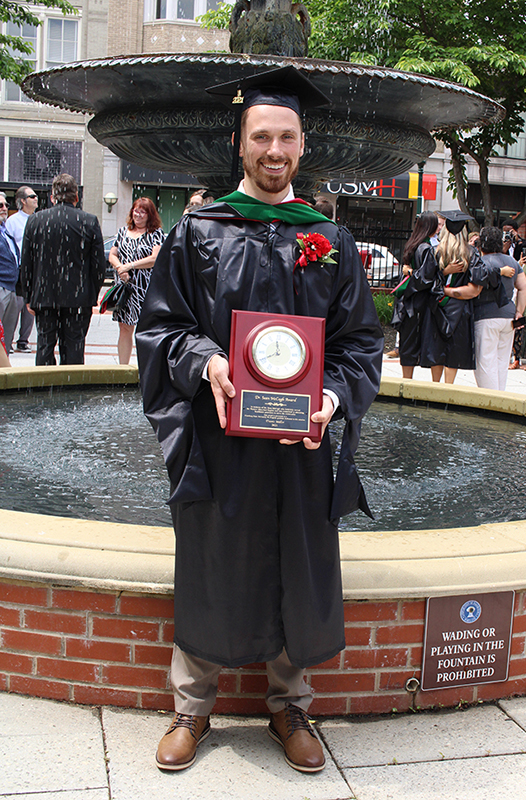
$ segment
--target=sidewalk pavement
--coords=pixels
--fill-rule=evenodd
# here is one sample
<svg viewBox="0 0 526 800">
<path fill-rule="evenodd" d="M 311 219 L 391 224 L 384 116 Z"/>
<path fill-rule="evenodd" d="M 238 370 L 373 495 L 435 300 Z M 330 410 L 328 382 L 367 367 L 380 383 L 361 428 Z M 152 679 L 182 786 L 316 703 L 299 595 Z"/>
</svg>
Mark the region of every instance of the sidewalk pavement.
<svg viewBox="0 0 526 800">
<path fill-rule="evenodd" d="M 98 308 L 94 308 L 90 326 L 86 340 L 85 355 L 85 364 L 106 364 L 113 365 L 118 364 L 117 344 L 119 329 L 118 323 L 113 321 L 111 311 L 100 316 Z M 26 367 L 35 365 L 36 339 L 36 330 L 34 326 L 29 341 L 32 353 L 21 353 L 16 351 L 9 356 L 11 365 L 15 367 Z M 134 345 L 131 361 L 132 364 L 137 365 L 136 353 Z M 57 364 L 58 362 L 58 352 L 56 352 Z"/>
<path fill-rule="evenodd" d="M 95 307 L 86 342 L 85 359 L 85 364 L 118 364 L 117 344 L 118 334 L 118 324 L 112 320 L 112 316 L 110 312 L 100 315 Z M 36 333 L 34 328 L 30 338 L 32 353 L 19 353 L 15 351 L 10 357 L 11 365 L 15 367 L 35 365 Z M 526 393 L 526 370 L 518 369 L 508 371 L 507 391 L 513 392 Z M 402 377 L 402 371 L 400 366 L 399 359 L 389 359 L 384 356 L 382 373 L 384 377 Z M 474 375 L 472 371 L 459 370 L 455 381 L 457 385 L 476 386 Z M 418 367 L 414 370 L 414 379 L 421 381 L 431 381 L 430 370 Z M 136 353 L 134 346 L 131 360 L 131 364 L 137 364 Z"/>
<path fill-rule="evenodd" d="M 267 718 L 212 717 L 212 735 L 198 747 L 196 764 L 182 772 L 160 772 L 154 762 L 156 745 L 168 726 L 171 715 L 159 712 L 81 706 L 0 692 L 0 796 L 22 800 L 134 800 L 284 800 L 474 800 L 520 800 L 526 790 L 526 697 L 466 709 L 379 717 L 323 719 L 316 724 L 326 751 L 327 766 L 322 772 L 308 775 L 292 770 L 284 761 L 282 749 L 266 733 Z"/>
</svg>

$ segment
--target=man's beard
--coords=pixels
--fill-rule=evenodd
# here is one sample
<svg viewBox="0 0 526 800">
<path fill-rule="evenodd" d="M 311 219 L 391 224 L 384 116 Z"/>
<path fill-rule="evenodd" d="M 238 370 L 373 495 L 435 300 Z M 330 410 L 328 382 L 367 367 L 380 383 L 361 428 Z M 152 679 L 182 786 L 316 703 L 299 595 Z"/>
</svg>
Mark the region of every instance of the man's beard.
<svg viewBox="0 0 526 800">
<path fill-rule="evenodd" d="M 285 190 L 298 173 L 299 167 L 299 158 L 295 165 L 287 162 L 288 169 L 281 175 L 274 176 L 263 171 L 263 169 L 259 169 L 259 162 L 253 167 L 249 160 L 245 158 L 243 161 L 243 167 L 246 174 L 259 189 L 269 194 L 278 194 Z"/>
</svg>

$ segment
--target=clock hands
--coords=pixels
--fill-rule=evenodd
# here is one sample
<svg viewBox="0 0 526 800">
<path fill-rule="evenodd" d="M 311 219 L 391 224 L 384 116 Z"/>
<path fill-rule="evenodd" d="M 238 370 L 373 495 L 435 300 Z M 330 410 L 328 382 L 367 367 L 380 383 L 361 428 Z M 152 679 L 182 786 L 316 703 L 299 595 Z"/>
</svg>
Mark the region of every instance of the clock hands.
<svg viewBox="0 0 526 800">
<path fill-rule="evenodd" d="M 276 351 L 268 356 L 271 357 L 279 356 L 281 355 L 279 347 L 279 343 L 280 342 L 276 341 Z"/>
</svg>

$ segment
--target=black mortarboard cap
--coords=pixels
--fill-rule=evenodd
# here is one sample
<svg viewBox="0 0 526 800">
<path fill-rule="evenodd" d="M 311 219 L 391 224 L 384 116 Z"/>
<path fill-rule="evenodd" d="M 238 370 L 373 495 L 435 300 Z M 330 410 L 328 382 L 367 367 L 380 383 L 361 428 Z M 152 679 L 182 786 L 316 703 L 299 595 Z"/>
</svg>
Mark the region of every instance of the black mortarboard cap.
<svg viewBox="0 0 526 800">
<path fill-rule="evenodd" d="M 242 112 L 255 105 L 272 105 L 290 108 L 299 115 L 307 108 L 313 108 L 332 103 L 328 97 L 319 90 L 312 82 L 293 66 L 289 65 L 285 67 L 263 72 L 227 83 L 206 88 L 209 94 L 216 96 L 218 100 L 235 111 L 234 148 L 232 166 L 231 179 L 236 181 L 238 169 L 239 147 Z"/>
<path fill-rule="evenodd" d="M 447 210 L 438 212 L 445 220 L 446 227 L 449 232 L 455 235 L 459 233 L 469 220 L 475 219 L 470 215 L 463 212 L 457 209 Z"/>
</svg>

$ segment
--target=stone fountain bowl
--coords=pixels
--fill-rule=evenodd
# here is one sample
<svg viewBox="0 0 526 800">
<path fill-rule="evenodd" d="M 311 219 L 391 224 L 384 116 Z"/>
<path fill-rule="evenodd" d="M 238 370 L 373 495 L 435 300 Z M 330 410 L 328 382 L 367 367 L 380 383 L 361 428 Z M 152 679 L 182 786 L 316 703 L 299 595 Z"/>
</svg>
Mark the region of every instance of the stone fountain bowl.
<svg viewBox="0 0 526 800">
<path fill-rule="evenodd" d="M 130 56 L 76 62 L 29 75 L 23 83 L 23 91 L 32 99 L 65 109 L 94 115 L 89 124 L 89 133 L 119 157 L 148 168 L 190 173 L 210 187 L 230 188 L 231 137 L 234 115 L 206 92 L 206 87 L 247 77 L 253 74 L 291 64 L 305 72 L 330 99 L 332 106 L 305 115 L 307 150 L 301 161 L 299 180 L 311 185 L 352 175 L 358 177 L 391 177 L 426 159 L 436 148 L 430 132 L 442 129 L 481 126 L 501 120 L 505 110 L 497 103 L 465 87 L 447 81 L 391 69 L 320 60 L 237 54 L 163 54 L 151 56 Z"/>
</svg>

